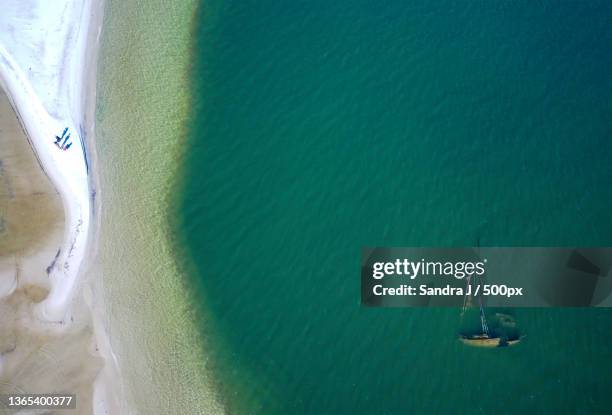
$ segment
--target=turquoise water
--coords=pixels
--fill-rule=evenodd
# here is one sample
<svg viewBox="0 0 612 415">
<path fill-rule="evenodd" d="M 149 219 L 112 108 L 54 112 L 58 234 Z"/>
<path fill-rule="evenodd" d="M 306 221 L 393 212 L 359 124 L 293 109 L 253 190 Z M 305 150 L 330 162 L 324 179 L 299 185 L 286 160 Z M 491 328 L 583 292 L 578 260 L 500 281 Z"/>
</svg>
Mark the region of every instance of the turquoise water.
<svg viewBox="0 0 612 415">
<path fill-rule="evenodd" d="M 214 320 L 212 360 L 226 404 L 236 413 L 287 414 L 608 413 L 611 407 L 612 313 L 606 310 L 515 310 L 526 338 L 519 347 L 494 350 L 469 349 L 457 343 L 458 314 L 457 310 L 360 309 L 360 247 L 365 246 L 456 246 L 480 244 L 492 246 L 612 245 L 612 169 L 608 168 L 612 151 L 612 3 L 555 1 L 480 2 L 462 1 L 318 1 L 298 2 L 209 0 L 201 4 L 194 39 L 193 104 L 180 229 L 196 268 L 190 279 L 203 311 Z"/>
</svg>

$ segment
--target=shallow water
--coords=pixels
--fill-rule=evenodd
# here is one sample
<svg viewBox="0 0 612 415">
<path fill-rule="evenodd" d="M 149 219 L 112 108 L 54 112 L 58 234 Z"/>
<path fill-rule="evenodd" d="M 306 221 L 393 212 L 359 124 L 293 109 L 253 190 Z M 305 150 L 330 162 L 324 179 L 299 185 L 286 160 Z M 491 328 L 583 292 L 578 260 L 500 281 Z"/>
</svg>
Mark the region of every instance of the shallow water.
<svg viewBox="0 0 612 415">
<path fill-rule="evenodd" d="M 170 240 L 168 222 L 173 210 L 167 203 L 174 189 L 181 143 L 184 138 L 183 128 L 188 108 L 187 81 L 189 57 L 189 35 L 196 4 L 191 1 L 111 1 L 106 2 L 98 72 L 95 151 L 97 155 L 93 169 L 97 174 L 94 220 L 98 223 L 95 245 L 91 247 L 92 257 L 88 258 L 89 277 L 94 289 L 94 311 L 99 327 L 108 337 L 113 354 L 112 363 L 118 364 L 119 372 L 111 372 L 109 387 L 118 393 L 121 404 L 121 413 L 166 414 L 217 413 L 218 408 L 205 361 L 201 337 L 194 323 L 189 299 Z"/>
</svg>

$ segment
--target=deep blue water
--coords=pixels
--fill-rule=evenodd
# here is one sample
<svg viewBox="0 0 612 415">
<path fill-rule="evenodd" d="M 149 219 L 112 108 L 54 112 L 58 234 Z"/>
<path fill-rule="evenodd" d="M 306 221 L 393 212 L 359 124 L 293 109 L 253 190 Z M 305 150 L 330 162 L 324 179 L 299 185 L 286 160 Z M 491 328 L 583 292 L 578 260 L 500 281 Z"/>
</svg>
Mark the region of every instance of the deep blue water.
<svg viewBox="0 0 612 415">
<path fill-rule="evenodd" d="M 612 1 L 536 1 L 236 1 L 208 0 L 201 3 L 193 43 L 193 102 L 179 230 L 195 267 L 190 278 L 199 307 L 209 321 L 205 326 L 212 359 L 226 403 L 234 413 L 290 414 L 440 414 L 609 413 L 612 403 L 612 312 L 605 310 L 515 310 L 526 339 L 517 347 L 495 350 L 468 349 L 457 342 L 458 312 L 454 310 L 365 309 L 360 307 L 359 268 L 361 246 L 463 246 L 467 245 L 512 246 L 612 246 L 612 76 Z"/>
</svg>

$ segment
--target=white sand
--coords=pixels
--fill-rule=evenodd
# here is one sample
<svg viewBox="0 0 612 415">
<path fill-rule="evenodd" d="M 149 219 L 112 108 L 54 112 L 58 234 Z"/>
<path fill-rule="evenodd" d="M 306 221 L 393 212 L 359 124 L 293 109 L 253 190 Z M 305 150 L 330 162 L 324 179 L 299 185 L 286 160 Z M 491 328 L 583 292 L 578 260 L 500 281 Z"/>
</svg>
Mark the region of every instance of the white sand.
<svg viewBox="0 0 612 415">
<path fill-rule="evenodd" d="M 81 93 L 84 76 L 82 72 L 91 2 L 64 1 L 60 2 L 9 0 L 0 16 L 0 80 L 21 120 L 43 168 L 62 197 L 66 214 L 66 231 L 60 255 L 50 275 L 51 291 L 47 299 L 41 303 L 38 311 L 41 318 L 50 321 L 70 320 L 69 312 L 86 246 L 90 212 L 89 191 L 84 150 L 81 145 L 81 135 L 83 114 Z M 69 128 L 73 145 L 66 151 L 60 150 L 54 143 L 54 137 L 61 134 L 65 127 Z"/>
<path fill-rule="evenodd" d="M 93 105 L 90 84 L 96 79 L 90 79 L 84 68 L 96 69 L 90 60 L 95 59 L 103 7 L 99 1 L 92 5 L 92 0 L 3 0 L 0 15 L 0 85 L 7 93 L 43 169 L 61 196 L 65 215 L 65 227 L 60 253 L 49 272 L 48 281 L 50 289 L 48 296 L 33 307 L 12 304 L 12 310 L 19 310 L 17 319 L 23 326 L 14 329 L 20 339 L 33 338 L 39 340 L 53 332 L 52 340 L 43 347 L 56 349 L 58 354 L 63 350 L 80 349 L 83 356 L 90 351 L 89 361 L 96 351 L 86 350 L 88 339 L 92 338 L 90 321 L 84 323 L 83 318 L 89 311 L 83 309 L 81 270 L 87 250 L 90 227 L 91 206 L 87 159 L 84 143 L 92 138 L 84 136 L 93 131 L 91 115 L 85 105 Z M 106 409 L 104 386 L 97 382 L 94 397 L 96 413 L 104 413 Z M 66 126 L 71 136 L 72 146 L 65 152 L 55 145 L 55 135 L 61 135 Z M 0 297 L 12 295 L 10 303 L 24 297 L 23 305 L 28 303 L 16 283 L 1 292 Z M 11 359 L 2 358 L 8 367 L 12 364 L 33 364 L 23 358 L 32 351 L 25 351 Z M 96 332 L 98 339 L 91 348 L 98 349 L 97 344 L 107 343 L 103 333 Z M 23 349 L 35 346 L 36 342 L 24 344 Z M 61 335 L 71 340 L 69 344 L 61 341 Z M 69 359 L 64 355 L 59 361 L 66 363 Z M 83 372 L 95 371 L 96 364 Z M 75 353 L 72 366 L 79 362 Z M 83 402 L 81 408 L 91 408 Z"/>
</svg>

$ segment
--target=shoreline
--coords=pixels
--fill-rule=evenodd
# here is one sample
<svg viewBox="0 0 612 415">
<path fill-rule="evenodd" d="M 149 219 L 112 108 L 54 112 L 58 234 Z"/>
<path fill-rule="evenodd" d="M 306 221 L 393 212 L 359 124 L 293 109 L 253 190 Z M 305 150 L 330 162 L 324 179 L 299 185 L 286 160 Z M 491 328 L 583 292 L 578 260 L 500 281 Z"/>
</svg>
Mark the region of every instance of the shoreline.
<svg viewBox="0 0 612 415">
<path fill-rule="evenodd" d="M 21 301 L 14 323 L 22 333 L 17 336 L 22 356 L 3 356 L 0 349 L 0 381 L 4 362 L 11 362 L 11 368 L 43 367 L 49 377 L 21 379 L 27 390 L 54 385 L 79 391 L 80 401 L 88 403 L 81 411 L 96 414 L 167 410 L 174 413 L 223 412 L 199 330 L 193 320 L 191 304 L 168 236 L 166 203 L 176 171 L 178 144 L 154 138 L 180 135 L 177 130 L 188 114 L 187 81 L 189 31 L 183 23 L 192 15 L 196 2 L 161 4 L 142 13 L 143 4 L 63 0 L 62 5 L 50 5 L 41 0 L 9 0 L 8 12 L 0 16 L 0 85 L 4 88 L 41 168 L 61 197 L 65 219 L 60 251 L 49 269 L 49 294 L 41 302 Z M 59 367 L 79 372 L 78 379 L 62 383 L 50 380 Z M 52 138 L 68 131 L 73 141 L 67 152 L 57 147 Z M 48 355 L 31 356 L 49 348 L 53 350 L 54 364 L 41 363 Z M 140 52 L 127 59 L 120 52 L 134 46 L 129 36 Z M 162 97 L 158 87 L 160 78 L 173 93 Z M 160 29 L 174 41 L 155 44 Z M 38 335 L 42 340 L 30 347 L 27 340 Z M 175 408 L 165 407 L 170 400 L 177 400 Z M 131 154 L 147 154 L 135 161 Z M 113 64 L 98 65 L 98 58 Z M 97 171 L 98 162 L 107 169 Z M 11 381 L 6 387 L 17 388 Z"/>
<path fill-rule="evenodd" d="M 58 253 L 47 269 L 49 292 L 42 301 L 24 304 L 19 307 L 20 321 L 18 329 L 29 334 L 40 333 L 52 344 L 63 339 L 69 349 L 74 343 L 95 342 L 95 352 L 82 356 L 84 366 L 101 355 L 108 367 L 112 360 L 112 351 L 98 345 L 108 345 L 107 334 L 96 325 L 89 292 L 85 293 L 86 283 L 83 270 L 87 268 L 87 258 L 95 247 L 95 223 L 93 195 L 96 179 L 91 167 L 94 143 L 96 98 L 95 94 L 97 61 L 104 8 L 104 2 L 65 0 L 62 5 L 46 3 L 42 0 L 32 0 L 27 2 L 13 1 L 6 6 L 8 10 L 0 20 L 0 86 L 4 90 L 42 171 L 46 175 L 61 198 L 65 219 L 62 239 Z M 102 370 L 97 369 L 93 386 L 93 413 L 108 413 L 108 402 L 118 400 L 109 395 L 108 387 L 110 379 L 101 377 Z M 71 137 L 62 141 L 63 148 L 56 144 L 54 138 L 63 132 Z M 12 290 L 0 296 L 8 297 L 21 288 L 16 283 Z M 45 49 L 44 55 L 36 51 L 41 47 Z M 22 20 L 27 11 L 27 26 Z"/>
<path fill-rule="evenodd" d="M 64 239 L 56 262 L 49 272 L 51 290 L 48 297 L 36 307 L 36 317 L 45 322 L 64 322 L 71 319 L 70 308 L 78 282 L 79 270 L 84 258 L 90 221 L 90 209 L 87 159 L 82 137 L 84 112 L 82 107 L 81 96 L 83 77 L 82 72 L 84 55 L 64 53 L 59 63 L 53 53 L 28 59 L 28 43 L 44 42 L 46 49 L 71 50 L 75 48 L 84 53 L 87 46 L 82 38 L 87 35 L 92 1 L 87 0 L 80 9 L 78 5 L 62 8 L 65 12 L 59 16 L 66 29 L 57 31 L 54 37 L 43 31 L 41 26 L 49 19 L 57 14 L 40 4 L 43 10 L 32 19 L 38 19 L 19 33 L 19 38 L 7 39 L 7 31 L 0 32 L 0 84 L 4 88 L 43 170 L 47 175 L 62 198 L 66 221 Z M 67 142 L 73 145 L 66 151 L 61 151 L 52 138 L 65 130 L 71 135 Z M 43 68 L 31 71 L 37 65 Z M 47 35 L 44 40 L 39 37 L 43 34 Z M 64 38 L 73 42 L 61 42 Z M 44 98 L 55 94 L 56 98 Z M 71 1 L 66 1 L 66 6 L 70 6 Z M 45 75 L 41 76 L 40 72 L 46 71 Z"/>
</svg>

